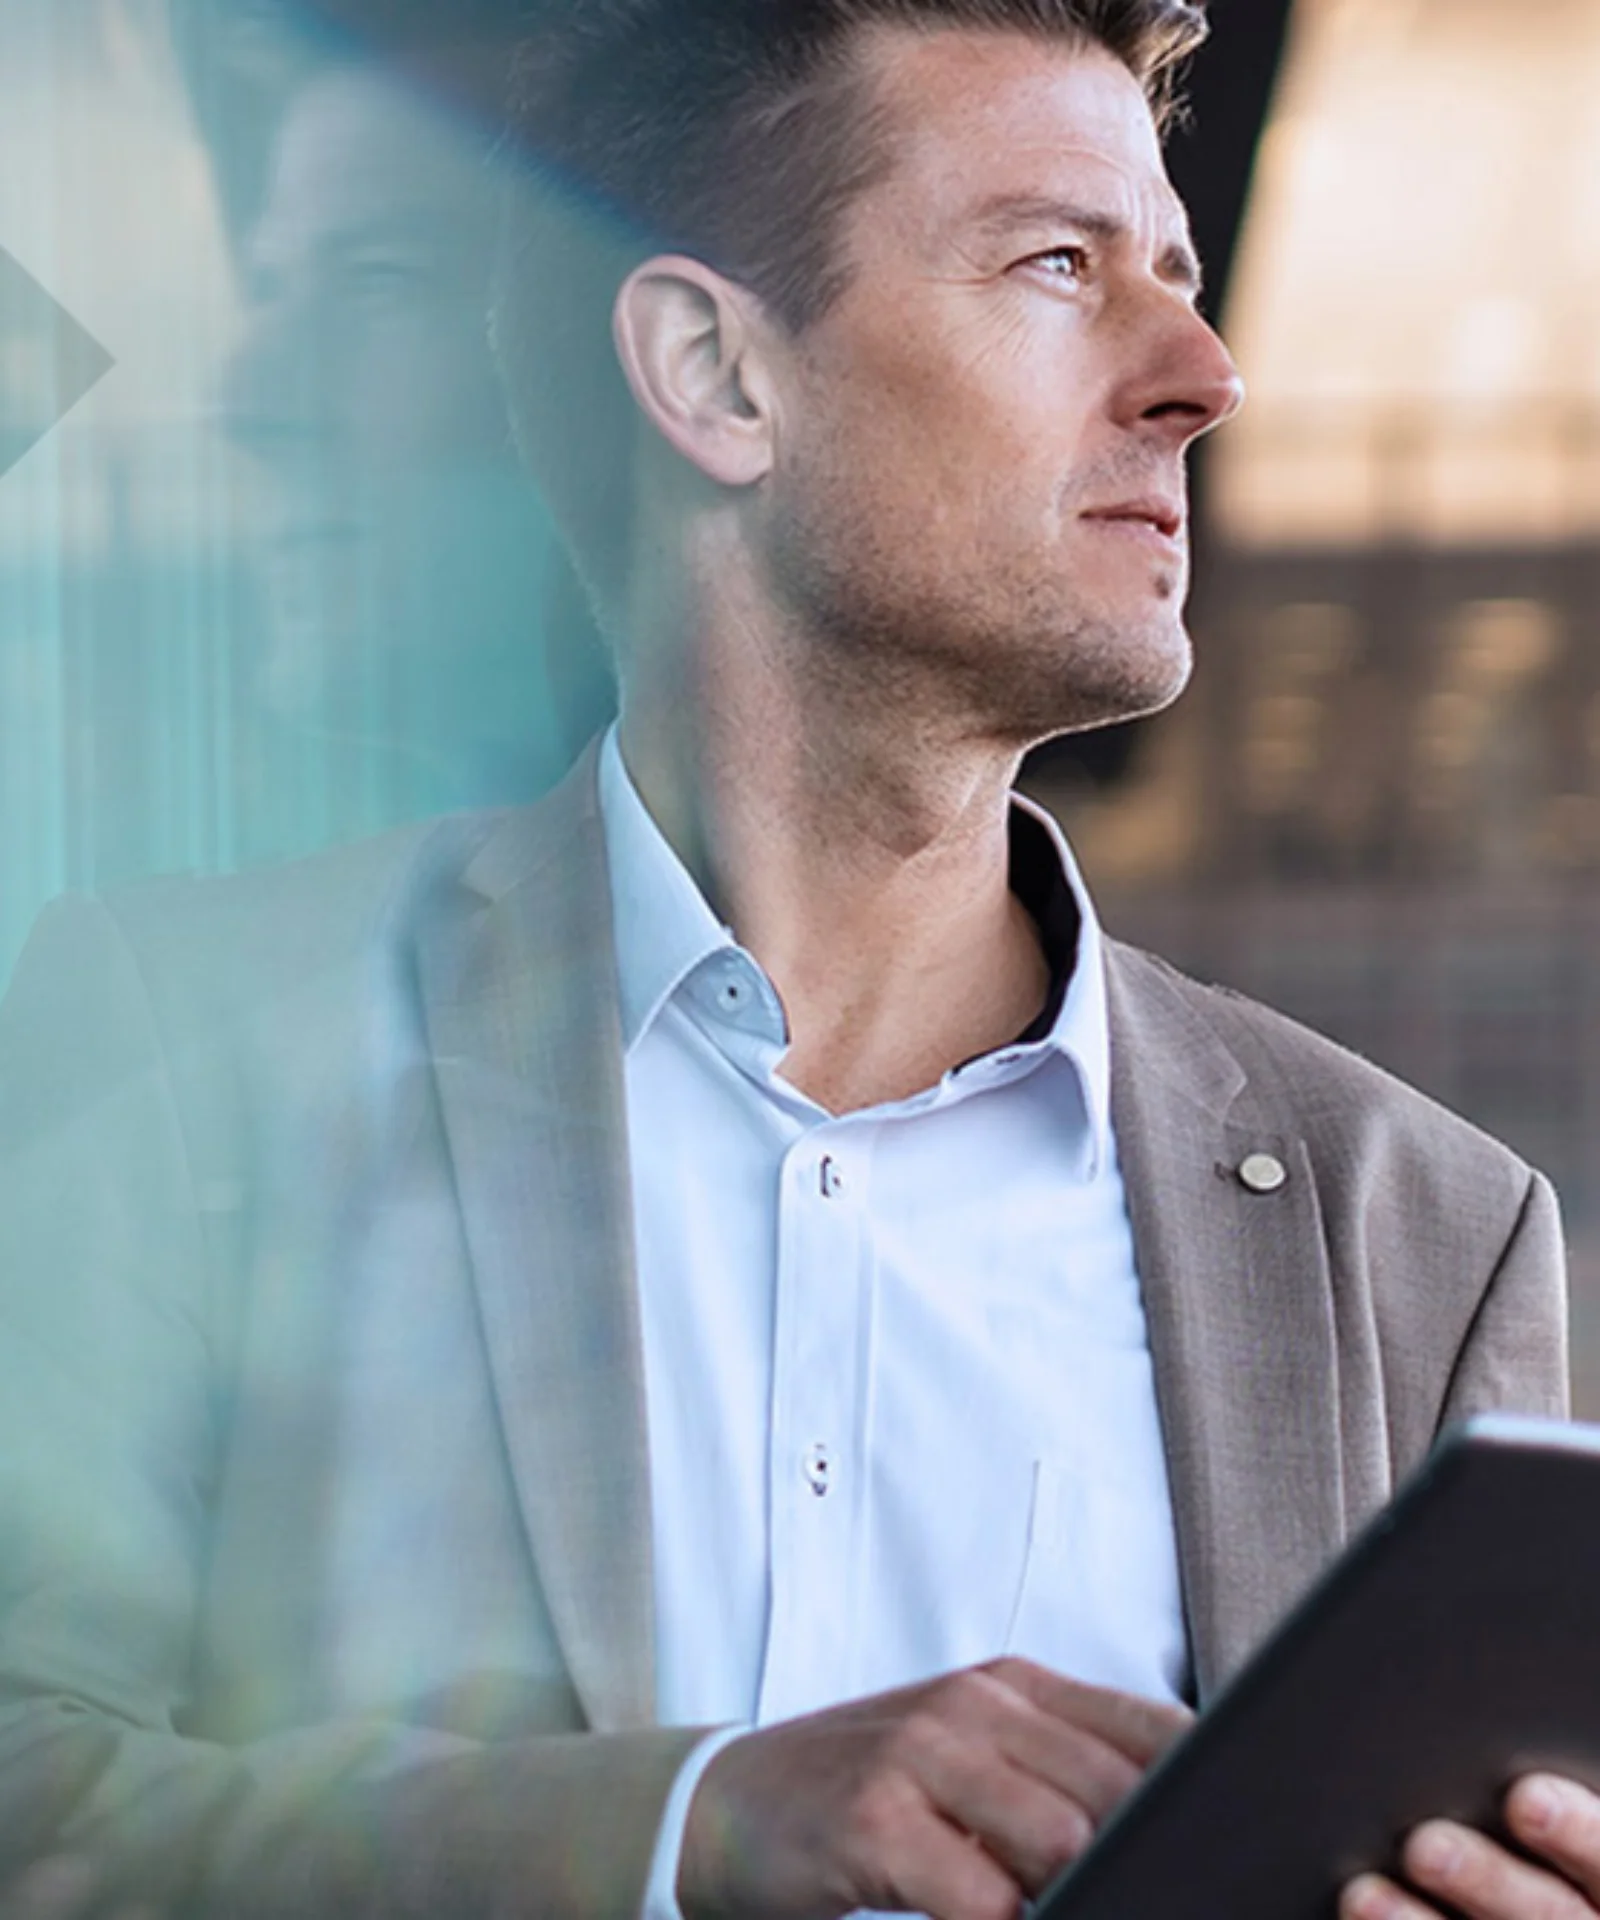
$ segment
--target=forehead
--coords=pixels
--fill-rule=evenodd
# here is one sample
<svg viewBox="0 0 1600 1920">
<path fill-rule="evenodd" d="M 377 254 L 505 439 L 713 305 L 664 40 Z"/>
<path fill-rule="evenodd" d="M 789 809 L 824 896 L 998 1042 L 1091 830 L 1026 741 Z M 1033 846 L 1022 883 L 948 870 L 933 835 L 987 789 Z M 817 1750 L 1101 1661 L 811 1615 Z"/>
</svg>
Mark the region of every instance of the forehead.
<svg viewBox="0 0 1600 1920">
<path fill-rule="evenodd" d="M 272 186 L 272 211 L 320 229 L 334 229 L 391 214 L 461 218 L 488 211 L 492 204 L 491 183 L 480 140 L 419 91 L 365 70 L 336 70 L 307 80 L 289 105 L 278 135 Z"/>
<path fill-rule="evenodd" d="M 1099 210 L 1155 243 L 1181 240 L 1187 235 L 1187 217 L 1167 177 L 1157 127 L 1138 81 L 1112 54 L 1097 45 L 1004 31 L 953 29 L 926 31 L 895 27 L 875 31 L 863 45 L 863 75 L 888 139 L 891 161 L 876 195 L 905 217 L 925 219 L 943 229 L 1001 198 L 1093 198 Z"/>
</svg>

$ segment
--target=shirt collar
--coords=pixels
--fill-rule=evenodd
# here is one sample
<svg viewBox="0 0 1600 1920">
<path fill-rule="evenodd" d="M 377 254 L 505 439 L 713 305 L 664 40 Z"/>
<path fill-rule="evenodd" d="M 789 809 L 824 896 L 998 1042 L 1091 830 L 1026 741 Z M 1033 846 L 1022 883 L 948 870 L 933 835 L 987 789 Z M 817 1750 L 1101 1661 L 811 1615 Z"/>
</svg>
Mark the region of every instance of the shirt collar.
<svg viewBox="0 0 1600 1920">
<path fill-rule="evenodd" d="M 731 930 L 717 920 L 698 887 L 647 810 L 624 764 L 614 722 L 602 742 L 599 773 L 600 801 L 610 875 L 624 1048 L 631 1052 L 686 977 L 712 952 L 735 945 Z"/>
<path fill-rule="evenodd" d="M 603 740 L 600 762 L 600 799 L 610 873 L 624 1047 L 631 1052 L 688 976 L 712 953 L 737 946 L 731 930 L 719 921 L 643 803 L 624 764 L 614 723 Z M 1098 1159 L 1110 1145 L 1110 1046 L 1102 931 L 1083 879 L 1060 827 L 1046 811 L 1020 795 L 1013 795 L 1013 807 L 1042 831 L 1044 843 L 1059 864 L 1059 879 L 1077 916 L 1076 953 L 1047 1030 L 1024 1038 L 1063 1055 L 1076 1067 Z"/>
</svg>

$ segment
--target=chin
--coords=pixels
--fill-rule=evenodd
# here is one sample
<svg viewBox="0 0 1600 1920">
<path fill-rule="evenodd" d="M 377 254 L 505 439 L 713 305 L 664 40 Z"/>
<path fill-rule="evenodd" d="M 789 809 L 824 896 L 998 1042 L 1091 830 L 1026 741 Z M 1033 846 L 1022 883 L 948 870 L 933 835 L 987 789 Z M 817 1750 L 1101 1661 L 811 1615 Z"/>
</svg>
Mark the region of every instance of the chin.
<svg viewBox="0 0 1600 1920">
<path fill-rule="evenodd" d="M 1188 686 L 1193 671 L 1193 651 L 1187 631 L 1180 624 L 1159 645 L 1140 650 L 1132 660 L 1123 688 L 1130 711 L 1118 717 L 1130 719 L 1163 710 L 1177 700 Z"/>
<path fill-rule="evenodd" d="M 1194 662 L 1187 628 L 1172 613 L 1152 619 L 1147 612 L 1142 619 L 1103 619 L 1078 625 L 1069 640 L 1053 652 L 1053 733 L 1083 731 L 1153 715 L 1175 702 L 1187 687 Z"/>
</svg>

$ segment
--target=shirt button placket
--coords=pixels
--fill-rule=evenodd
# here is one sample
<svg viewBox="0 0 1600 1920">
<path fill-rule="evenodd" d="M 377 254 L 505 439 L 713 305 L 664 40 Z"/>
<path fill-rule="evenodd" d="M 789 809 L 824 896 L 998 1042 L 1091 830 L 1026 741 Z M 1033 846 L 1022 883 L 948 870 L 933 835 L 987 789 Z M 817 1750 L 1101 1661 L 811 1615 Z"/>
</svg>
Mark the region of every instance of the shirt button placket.
<svg viewBox="0 0 1600 1920">
<path fill-rule="evenodd" d="M 833 1472 L 833 1450 L 825 1440 L 816 1440 L 806 1448 L 802 1461 L 802 1470 L 807 1484 L 816 1497 L 825 1498 L 830 1490 Z M 818 1190 L 824 1201 L 839 1201 L 845 1193 L 845 1178 L 837 1155 L 824 1152 L 818 1166 Z"/>
<path fill-rule="evenodd" d="M 763 1719 L 804 1711 L 825 1691 L 848 1684 L 856 1465 L 852 1454 L 859 1397 L 863 1239 L 855 1165 L 839 1148 L 832 1128 L 821 1128 L 794 1149 L 784 1182 L 779 1254 L 778 1331 L 774 1371 L 772 1617 L 761 1705 Z"/>
</svg>

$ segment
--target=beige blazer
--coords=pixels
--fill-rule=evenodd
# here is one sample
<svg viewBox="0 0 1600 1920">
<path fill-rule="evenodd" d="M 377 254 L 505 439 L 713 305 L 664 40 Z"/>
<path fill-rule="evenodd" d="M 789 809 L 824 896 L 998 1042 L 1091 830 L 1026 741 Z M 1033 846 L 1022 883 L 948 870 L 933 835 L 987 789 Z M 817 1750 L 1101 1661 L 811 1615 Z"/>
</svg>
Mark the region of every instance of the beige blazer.
<svg viewBox="0 0 1600 1920">
<path fill-rule="evenodd" d="M 119 1886 L 175 1911 L 238 1916 L 631 1915 L 666 1789 L 695 1731 L 655 1729 L 648 1480 L 609 898 L 592 757 L 537 809 L 448 821 L 240 880 L 159 883 L 111 904 L 63 903 L 41 922 L 0 1018 L 0 1827 L 13 1857 L 62 1841 L 95 1853 Z M 1454 1416 L 1483 1407 L 1563 1409 L 1563 1259 L 1550 1189 L 1508 1152 L 1366 1064 L 1272 1014 L 1114 943 L 1108 948 L 1115 1110 L 1166 1431 L 1195 1669 L 1206 1698 Z M 1266 1151 L 1289 1171 L 1277 1192 L 1249 1191 L 1236 1169 Z"/>
</svg>

